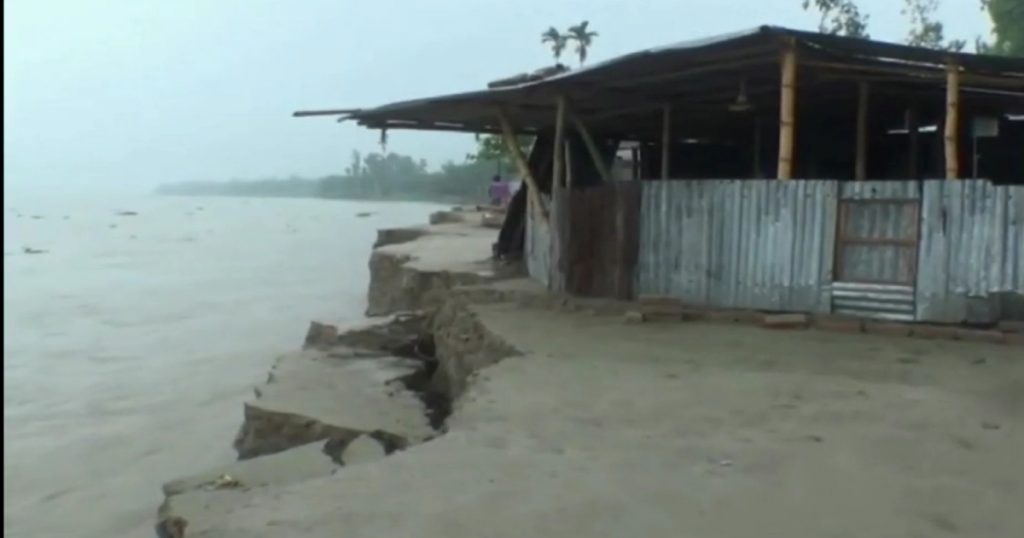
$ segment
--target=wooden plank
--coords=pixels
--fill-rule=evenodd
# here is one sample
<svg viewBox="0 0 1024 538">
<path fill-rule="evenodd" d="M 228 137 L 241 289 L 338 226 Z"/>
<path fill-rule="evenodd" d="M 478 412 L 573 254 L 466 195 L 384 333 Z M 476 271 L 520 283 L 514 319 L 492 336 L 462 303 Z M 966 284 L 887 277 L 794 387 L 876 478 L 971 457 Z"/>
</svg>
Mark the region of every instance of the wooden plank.
<svg viewBox="0 0 1024 538">
<path fill-rule="evenodd" d="M 761 119 L 756 117 L 754 121 L 753 134 L 753 177 L 758 179 L 763 177 L 762 168 L 762 136 Z"/>
<path fill-rule="evenodd" d="M 888 80 L 893 81 L 901 80 L 912 82 L 919 82 L 923 79 L 940 80 L 948 75 L 943 73 L 941 66 L 916 68 L 903 66 L 893 67 L 874 65 L 841 63 L 809 59 L 801 62 L 802 66 L 813 68 L 832 69 L 851 72 L 850 78 L 859 78 L 863 76 L 855 73 L 871 73 L 890 74 L 896 77 Z M 1014 74 L 990 76 L 968 73 L 961 76 L 962 82 L 985 87 L 998 87 L 1013 91 L 1024 90 L 1024 77 Z M 838 78 L 836 75 L 828 78 Z"/>
<path fill-rule="evenodd" d="M 633 147 L 631 150 L 631 156 L 632 178 L 634 181 L 638 181 L 641 179 L 640 168 L 640 155 L 639 148 Z"/>
<path fill-rule="evenodd" d="M 536 214 L 550 227 L 550 221 L 546 210 L 543 205 L 540 195 L 539 187 L 532 173 L 525 157 L 515 138 L 515 133 L 507 114 L 502 109 L 498 109 L 497 114 L 502 130 L 502 136 L 522 176 L 528 187 L 529 202 Z"/>
<path fill-rule="evenodd" d="M 565 155 L 563 150 L 565 117 L 566 107 L 566 96 L 560 95 L 556 101 L 555 135 L 554 140 L 554 160 L 552 168 L 552 193 L 558 187 L 562 179 Z"/>
<path fill-rule="evenodd" d="M 661 166 L 661 177 L 663 181 L 669 179 L 670 167 L 671 133 L 671 105 L 665 105 L 663 108 L 661 145 L 662 143 Z"/>
<path fill-rule="evenodd" d="M 793 171 L 793 156 L 795 132 L 795 92 L 797 61 L 795 43 L 791 42 L 788 48 L 783 52 L 781 66 L 780 128 L 777 176 L 779 180 L 787 180 L 792 179 Z"/>
<path fill-rule="evenodd" d="M 596 168 L 605 182 L 609 182 L 612 180 L 610 171 L 604 162 L 602 155 L 593 138 L 589 130 L 580 118 L 574 114 L 570 114 L 571 119 L 580 135 L 591 157 Z"/>
<path fill-rule="evenodd" d="M 919 147 L 920 133 L 920 129 L 918 113 L 916 107 L 912 106 L 908 110 L 907 120 L 908 130 L 908 177 L 911 179 L 919 179 L 919 168 L 920 152 Z"/>
<path fill-rule="evenodd" d="M 855 179 L 861 181 L 866 180 L 867 176 L 868 140 L 868 117 L 869 95 L 869 84 L 865 81 L 860 81 L 858 85 L 858 103 L 857 118 Z"/>
<path fill-rule="evenodd" d="M 571 142 L 568 138 L 563 143 L 565 158 L 565 181 L 567 189 L 571 189 L 573 185 L 572 160 Z"/>
<path fill-rule="evenodd" d="M 959 175 L 958 137 L 959 131 L 959 101 L 960 69 L 954 62 L 950 61 L 947 66 L 947 85 L 945 131 L 944 135 L 946 179 L 957 179 Z"/>
<path fill-rule="evenodd" d="M 348 115 L 361 112 L 363 109 L 355 108 L 351 108 L 349 109 L 340 109 L 318 110 L 301 110 L 293 112 L 293 117 L 299 118 L 306 117 L 329 116 Z"/>
</svg>

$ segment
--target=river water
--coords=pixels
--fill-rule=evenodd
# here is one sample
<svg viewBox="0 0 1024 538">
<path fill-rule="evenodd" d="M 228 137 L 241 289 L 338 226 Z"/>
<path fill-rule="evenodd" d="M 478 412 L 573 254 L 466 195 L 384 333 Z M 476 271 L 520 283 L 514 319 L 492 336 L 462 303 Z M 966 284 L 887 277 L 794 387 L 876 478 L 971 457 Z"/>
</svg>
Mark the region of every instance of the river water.
<svg viewBox="0 0 1024 538">
<path fill-rule="evenodd" d="M 230 442 L 241 419 L 242 403 L 264 379 L 275 355 L 298 348 L 310 319 L 346 324 L 360 319 L 365 305 L 368 254 L 377 228 L 424 223 L 435 206 L 424 204 L 376 204 L 308 200 L 148 197 L 133 198 L 4 200 L 4 537 L 90 537 L 151 536 L 161 482 L 233 460 Z M 41 254 L 25 254 L 25 247 L 48 251 Z"/>
</svg>

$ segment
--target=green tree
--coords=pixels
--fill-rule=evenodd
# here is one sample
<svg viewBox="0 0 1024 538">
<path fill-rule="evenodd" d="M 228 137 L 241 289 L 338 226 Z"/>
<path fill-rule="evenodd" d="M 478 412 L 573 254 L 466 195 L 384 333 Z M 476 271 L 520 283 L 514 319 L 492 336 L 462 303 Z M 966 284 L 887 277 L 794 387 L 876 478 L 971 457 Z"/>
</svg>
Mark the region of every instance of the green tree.
<svg viewBox="0 0 1024 538">
<path fill-rule="evenodd" d="M 867 31 L 869 16 L 860 12 L 859 8 L 853 0 L 803 0 L 803 10 L 814 9 L 820 13 L 819 31 L 828 34 L 864 38 L 870 37 Z"/>
<path fill-rule="evenodd" d="M 939 6 L 939 0 L 904 0 L 904 6 L 901 12 L 910 18 L 911 26 L 907 36 L 906 41 L 909 45 L 943 50 L 960 51 L 966 47 L 966 40 L 952 40 L 946 42 L 944 34 L 944 26 L 942 22 L 935 19 L 935 14 Z"/>
<path fill-rule="evenodd" d="M 567 45 L 569 37 L 561 33 L 553 26 L 541 34 L 541 42 L 550 45 L 556 65 L 560 63 L 560 57 Z"/>
<path fill-rule="evenodd" d="M 1024 0 L 982 0 L 982 9 L 987 10 L 993 25 L 994 42 L 986 43 L 979 39 L 977 43 L 979 52 L 1024 57 Z"/>
<path fill-rule="evenodd" d="M 568 28 L 567 33 L 568 39 L 574 40 L 576 44 L 575 48 L 581 66 L 585 63 L 589 49 L 593 42 L 594 38 L 598 37 L 598 32 L 588 30 L 589 21 L 585 20 L 579 24 Z"/>
<path fill-rule="evenodd" d="M 491 163 L 499 174 L 504 170 L 514 170 L 515 164 L 512 155 L 502 137 L 498 135 L 485 135 L 478 138 L 476 152 L 468 156 L 467 160 L 472 162 Z M 517 136 L 518 144 L 524 155 L 528 154 L 533 137 L 529 136 Z"/>
</svg>

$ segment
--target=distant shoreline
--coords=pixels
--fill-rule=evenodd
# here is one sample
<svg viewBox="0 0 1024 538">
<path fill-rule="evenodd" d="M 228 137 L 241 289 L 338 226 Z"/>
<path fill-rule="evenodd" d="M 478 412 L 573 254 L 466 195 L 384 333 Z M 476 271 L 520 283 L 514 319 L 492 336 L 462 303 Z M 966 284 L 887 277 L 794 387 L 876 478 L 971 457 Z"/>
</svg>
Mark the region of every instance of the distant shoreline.
<svg viewBox="0 0 1024 538">
<path fill-rule="evenodd" d="M 296 199 L 311 199 L 362 202 L 416 202 L 446 204 L 469 204 L 482 203 L 486 200 L 482 192 L 463 195 L 439 192 L 397 190 L 387 193 L 360 192 L 340 193 L 325 193 L 320 180 L 268 180 L 263 181 L 193 182 L 165 184 L 158 187 L 155 192 L 159 195 L 166 196 L 198 197 L 203 196 L 245 198 Z"/>
</svg>

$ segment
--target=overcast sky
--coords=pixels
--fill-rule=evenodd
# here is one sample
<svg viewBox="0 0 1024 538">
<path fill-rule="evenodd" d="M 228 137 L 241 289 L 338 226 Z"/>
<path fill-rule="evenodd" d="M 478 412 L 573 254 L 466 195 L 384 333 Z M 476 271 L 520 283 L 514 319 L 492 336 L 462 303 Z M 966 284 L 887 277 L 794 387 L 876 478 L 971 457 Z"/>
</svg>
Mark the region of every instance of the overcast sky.
<svg viewBox="0 0 1024 538">
<path fill-rule="evenodd" d="M 366 107 L 402 99 L 483 87 L 490 80 L 549 64 L 551 55 L 539 42 L 539 33 L 552 24 L 562 28 L 587 18 L 599 33 L 590 55 L 593 62 L 642 48 L 768 24 L 812 29 L 817 17 L 801 11 L 800 0 L 69 0 L 4 0 L 4 190 L 12 183 L 45 187 L 101 185 L 146 188 L 167 181 L 337 173 L 348 163 L 350 150 L 378 151 L 378 134 L 327 119 L 292 119 L 295 108 Z M 387 149 L 427 159 L 433 167 L 445 159 L 461 159 L 473 142 L 465 135 L 392 131 Z M 941 15 L 950 37 L 968 38 L 988 33 L 989 25 L 976 0 L 943 0 Z M 859 0 L 871 17 L 870 31 L 875 38 L 901 41 L 907 28 L 897 0 Z"/>
</svg>

